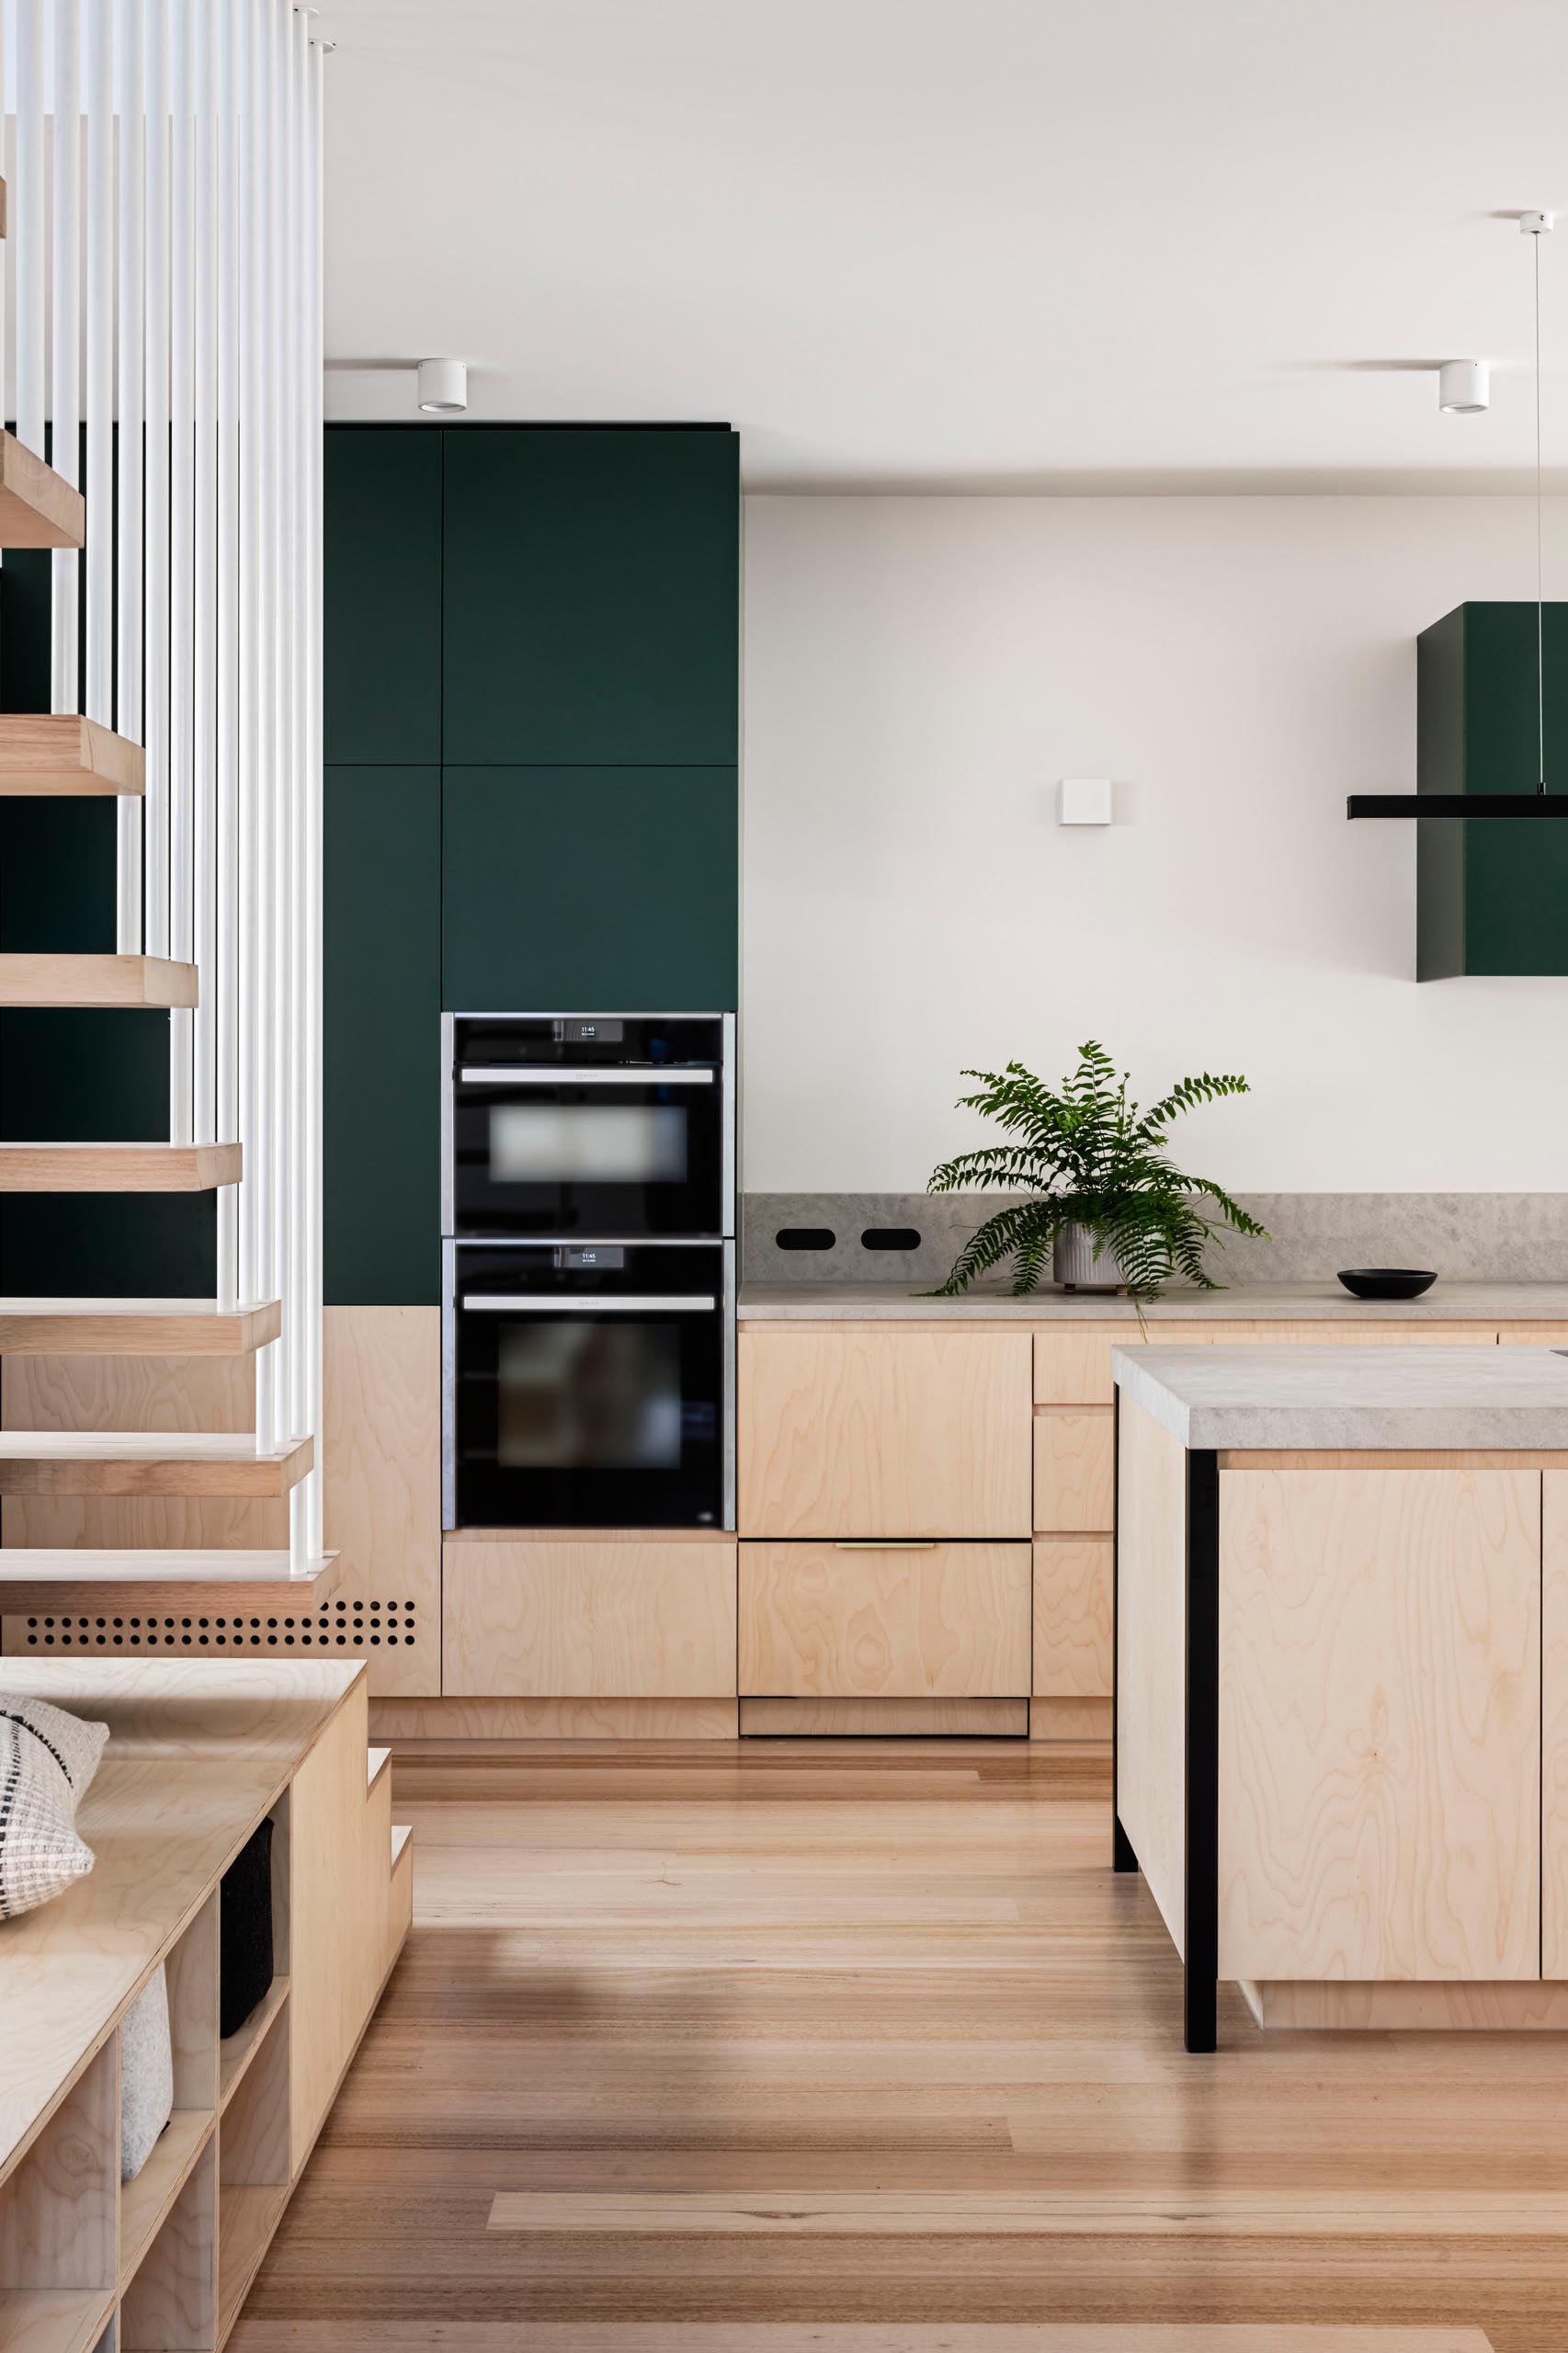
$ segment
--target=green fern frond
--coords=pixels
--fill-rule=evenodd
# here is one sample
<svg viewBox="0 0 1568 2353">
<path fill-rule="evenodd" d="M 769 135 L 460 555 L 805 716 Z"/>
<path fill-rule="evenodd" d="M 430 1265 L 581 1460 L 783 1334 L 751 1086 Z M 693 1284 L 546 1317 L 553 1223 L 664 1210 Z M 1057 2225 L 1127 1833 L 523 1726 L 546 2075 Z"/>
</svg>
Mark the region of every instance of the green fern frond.
<svg viewBox="0 0 1568 2353">
<path fill-rule="evenodd" d="M 1021 1295 L 1038 1289 L 1056 1238 L 1067 1224 L 1083 1224 L 1099 1249 L 1114 1253 L 1139 1309 L 1177 1274 L 1199 1290 L 1219 1288 L 1204 1268 L 1204 1252 L 1224 1228 L 1267 1240 L 1266 1230 L 1212 1180 L 1187 1176 L 1169 1159 L 1166 1130 L 1182 1111 L 1251 1090 L 1244 1076 L 1206 1072 L 1182 1078 L 1146 1113 L 1129 1097 L 1128 1081 L 1098 1041 L 1089 1040 L 1058 1091 L 1015 1061 L 999 1073 L 966 1069 L 977 1090 L 960 1098 L 960 1108 L 979 1111 L 1017 1141 L 960 1154 L 939 1165 L 927 1183 L 931 1192 L 1000 1189 L 1034 1196 L 999 1210 L 969 1238 L 937 1296 L 954 1295 L 1011 1258 L 1014 1291 Z"/>
</svg>

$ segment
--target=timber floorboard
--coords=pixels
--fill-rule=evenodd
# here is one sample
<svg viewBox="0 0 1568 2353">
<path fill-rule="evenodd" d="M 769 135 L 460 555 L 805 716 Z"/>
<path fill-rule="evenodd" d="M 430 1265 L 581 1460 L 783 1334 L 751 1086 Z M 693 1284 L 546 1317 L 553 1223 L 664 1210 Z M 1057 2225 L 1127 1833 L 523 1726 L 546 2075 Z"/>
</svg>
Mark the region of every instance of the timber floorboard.
<svg viewBox="0 0 1568 2353">
<path fill-rule="evenodd" d="M 1181 1972 L 1142 1881 L 1108 1870 L 1108 1763 L 1103 1749 L 892 1741 L 616 1748 L 565 1743 L 526 1754 L 393 1751 L 394 1813 L 415 1828 L 415 1925 L 403 1958 L 230 2343 L 241 2353 L 1568 2353 L 1568 2037 L 1262 2032 L 1228 1990 L 1214 2057 L 1183 2052 Z"/>
</svg>

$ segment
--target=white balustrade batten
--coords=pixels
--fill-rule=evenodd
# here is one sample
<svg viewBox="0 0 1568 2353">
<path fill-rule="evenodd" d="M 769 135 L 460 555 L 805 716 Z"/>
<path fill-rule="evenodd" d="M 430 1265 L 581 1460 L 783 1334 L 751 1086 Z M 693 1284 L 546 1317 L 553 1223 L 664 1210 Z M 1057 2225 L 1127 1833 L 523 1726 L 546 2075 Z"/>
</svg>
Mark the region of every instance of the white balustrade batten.
<svg viewBox="0 0 1568 2353">
<path fill-rule="evenodd" d="M 0 248 L 0 385 L 9 267 L 17 437 L 73 483 L 85 472 L 86 555 L 57 551 L 51 564 L 51 706 L 86 714 L 145 746 L 145 794 L 117 805 L 116 944 L 198 965 L 199 1006 L 169 1015 L 170 1140 L 239 1140 L 244 1181 L 218 1194 L 215 1288 L 220 1300 L 279 1298 L 284 1336 L 256 1357 L 256 1443 L 319 1431 L 323 1391 L 321 1188 L 322 52 L 291 0 L 1 0 L 0 78 L 15 58 L 15 142 L 9 248 Z M 320 1461 L 290 1500 L 290 1564 L 298 1572 L 323 1548 Z"/>
<path fill-rule="evenodd" d="M 74 485 L 80 481 L 81 365 L 81 0 L 53 0 L 52 138 L 51 441 L 54 471 Z M 79 710 L 79 554 L 73 550 L 55 551 L 51 563 L 51 709 L 56 713 Z"/>
<path fill-rule="evenodd" d="M 84 705 L 88 716 L 105 726 L 113 726 L 114 597 L 114 447 L 115 279 L 117 255 L 115 178 L 114 9 L 111 0 L 85 0 L 86 207 L 85 233 L 86 470 L 85 665 Z M 140 813 L 124 801 L 119 814 L 133 821 L 139 835 Z"/>
<path fill-rule="evenodd" d="M 192 0 L 166 0 L 170 85 L 169 179 L 169 440 L 170 591 L 168 758 L 169 848 L 169 953 L 176 961 L 194 961 L 195 836 L 196 833 L 194 704 L 196 655 L 194 501 L 194 358 L 195 163 L 192 109 L 194 75 Z M 171 1142 L 193 1140 L 194 1013 L 179 1009 L 169 1021 L 169 1130 Z"/>
<path fill-rule="evenodd" d="M 142 0 L 114 0 L 114 32 L 118 112 L 117 316 L 116 415 L 118 419 L 116 612 L 117 729 L 138 744 L 143 741 L 143 597 L 144 377 L 144 34 Z M 143 809 L 131 801 L 120 801 L 118 814 L 118 943 L 122 953 L 140 950 L 144 940 Z"/>
</svg>

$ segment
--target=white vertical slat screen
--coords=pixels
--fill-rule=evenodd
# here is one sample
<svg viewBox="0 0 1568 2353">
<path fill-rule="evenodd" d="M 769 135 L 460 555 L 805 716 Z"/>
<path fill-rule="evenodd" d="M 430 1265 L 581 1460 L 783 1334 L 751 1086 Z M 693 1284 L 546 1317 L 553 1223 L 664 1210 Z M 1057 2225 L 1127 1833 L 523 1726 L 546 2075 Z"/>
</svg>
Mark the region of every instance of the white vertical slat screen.
<svg viewBox="0 0 1568 2353">
<path fill-rule="evenodd" d="M 321 201 L 322 51 L 292 0 L 0 0 L 0 121 L 9 96 L 15 118 L 8 244 L 12 338 L 6 376 L 5 275 L 0 273 L 0 373 L 20 439 L 76 482 L 85 431 L 86 554 L 52 557 L 51 692 L 55 710 L 82 710 L 146 746 L 146 798 L 118 804 L 117 946 L 199 964 L 199 1006 L 170 1016 L 170 1140 L 241 1142 L 244 1181 L 219 1194 L 216 1282 L 220 1300 L 281 1298 L 284 1336 L 257 1358 L 257 1445 L 319 1431 L 321 1397 Z M 291 1558 L 298 1570 L 323 1546 L 320 1468 L 291 1498 Z"/>
</svg>

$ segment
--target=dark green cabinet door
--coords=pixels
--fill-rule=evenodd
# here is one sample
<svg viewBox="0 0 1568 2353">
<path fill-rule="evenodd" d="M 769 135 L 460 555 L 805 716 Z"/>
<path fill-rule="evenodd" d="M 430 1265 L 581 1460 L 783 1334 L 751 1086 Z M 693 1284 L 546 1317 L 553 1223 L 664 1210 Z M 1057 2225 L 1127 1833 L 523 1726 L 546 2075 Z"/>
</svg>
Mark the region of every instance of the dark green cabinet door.
<svg viewBox="0 0 1568 2353">
<path fill-rule="evenodd" d="M 443 988 L 446 1006 L 456 1010 L 723 1011 L 737 1006 L 737 781 L 735 768 L 447 768 L 443 796 Z"/>
<path fill-rule="evenodd" d="M 1467 602 L 1420 635 L 1417 654 L 1418 777 L 1421 789 L 1477 794 L 1534 792 L 1540 776 L 1539 723 L 1544 715 L 1547 785 L 1551 793 L 1568 793 L 1568 605 L 1548 604 L 1542 618 L 1544 713 L 1538 701 L 1537 608 L 1531 602 Z M 1434 822 L 1418 825 L 1418 977 L 1424 980 L 1460 975 L 1568 976 L 1568 823 L 1524 821 Z"/>
<path fill-rule="evenodd" d="M 733 766 L 737 758 L 739 482 L 736 437 L 724 429 L 469 427 L 445 433 L 444 754 L 447 764 Z"/>
<path fill-rule="evenodd" d="M 326 771 L 324 828 L 324 1244 L 325 1299 L 342 1304 L 419 1304 L 439 1298 L 439 1074 L 440 777 L 435 767 L 338 767 Z"/>
<path fill-rule="evenodd" d="M 327 762 L 437 762 L 440 756 L 441 432 L 437 429 L 335 426 L 325 433 L 324 465 L 324 756 Z"/>
</svg>

